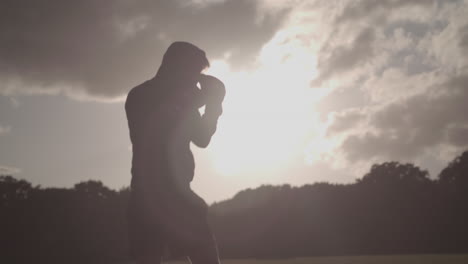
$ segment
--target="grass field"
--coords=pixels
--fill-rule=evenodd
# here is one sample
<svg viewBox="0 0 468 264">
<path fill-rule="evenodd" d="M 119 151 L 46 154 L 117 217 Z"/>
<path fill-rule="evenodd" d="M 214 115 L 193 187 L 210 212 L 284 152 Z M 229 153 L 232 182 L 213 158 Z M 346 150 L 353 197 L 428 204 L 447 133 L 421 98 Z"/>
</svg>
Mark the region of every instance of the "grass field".
<svg viewBox="0 0 468 264">
<path fill-rule="evenodd" d="M 391 255 L 387 256 L 357 256 L 323 257 L 299 258 L 292 259 L 270 260 L 240 259 L 241 260 L 222 260 L 222 264 L 468 264 L 468 255 Z M 172 264 L 178 264 L 187 263 L 189 262 L 169 262 Z"/>
</svg>

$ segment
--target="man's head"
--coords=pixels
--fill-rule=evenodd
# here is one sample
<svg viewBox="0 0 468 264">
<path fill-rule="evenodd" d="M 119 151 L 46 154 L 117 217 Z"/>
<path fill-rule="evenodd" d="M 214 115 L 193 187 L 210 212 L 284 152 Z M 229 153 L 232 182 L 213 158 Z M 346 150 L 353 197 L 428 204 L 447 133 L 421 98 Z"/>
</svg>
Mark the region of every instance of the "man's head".
<svg viewBox="0 0 468 264">
<path fill-rule="evenodd" d="M 158 75 L 173 76 L 177 78 L 186 78 L 190 80 L 194 81 L 198 80 L 199 75 L 205 68 L 209 67 L 209 62 L 206 56 L 204 51 L 192 44 L 187 42 L 173 42 L 169 47 L 165 53 L 163 59 L 162 63 L 158 71 Z"/>
</svg>

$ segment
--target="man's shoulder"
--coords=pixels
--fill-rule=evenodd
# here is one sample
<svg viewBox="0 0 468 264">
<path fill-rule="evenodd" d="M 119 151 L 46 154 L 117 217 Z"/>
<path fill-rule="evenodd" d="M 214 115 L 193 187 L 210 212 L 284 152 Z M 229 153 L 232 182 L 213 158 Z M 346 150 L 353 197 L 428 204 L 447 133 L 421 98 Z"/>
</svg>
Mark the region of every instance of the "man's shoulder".
<svg viewBox="0 0 468 264">
<path fill-rule="evenodd" d="M 150 81 L 151 80 L 148 80 L 134 87 L 130 90 L 128 94 L 127 99 L 128 101 L 128 98 L 138 96 L 141 94 L 143 94 L 148 91 L 147 87 L 149 87 Z"/>
<path fill-rule="evenodd" d="M 151 81 L 153 80 L 148 80 L 131 89 L 128 94 L 126 100 L 126 105 L 131 103 L 134 101 L 141 101 L 148 98 L 152 92 L 153 93 L 155 90 L 155 88 L 151 86 L 155 86 L 154 82 Z"/>
</svg>

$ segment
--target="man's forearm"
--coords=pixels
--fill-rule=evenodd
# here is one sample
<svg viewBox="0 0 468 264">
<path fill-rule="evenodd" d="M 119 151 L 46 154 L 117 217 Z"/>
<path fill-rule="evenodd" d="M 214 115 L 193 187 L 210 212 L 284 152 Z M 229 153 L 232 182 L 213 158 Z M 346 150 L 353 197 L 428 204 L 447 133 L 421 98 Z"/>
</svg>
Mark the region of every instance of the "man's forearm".
<svg viewBox="0 0 468 264">
<path fill-rule="evenodd" d="M 206 147 L 209 143 L 213 135 L 216 131 L 218 118 L 223 113 L 222 104 L 226 92 L 224 85 L 220 80 L 215 77 L 206 75 L 201 75 L 200 78 L 201 90 L 204 95 L 204 99 L 206 103 L 205 108 L 205 113 L 200 117 L 197 132 L 198 143 L 194 142 L 197 145 L 201 147 Z"/>
<path fill-rule="evenodd" d="M 199 116 L 198 120 L 196 121 L 195 130 L 193 135 L 192 142 L 196 145 L 203 148 L 207 147 L 210 142 L 212 137 L 216 131 L 217 127 L 217 123 L 219 115 L 209 111 L 205 111 L 202 117 Z"/>
</svg>

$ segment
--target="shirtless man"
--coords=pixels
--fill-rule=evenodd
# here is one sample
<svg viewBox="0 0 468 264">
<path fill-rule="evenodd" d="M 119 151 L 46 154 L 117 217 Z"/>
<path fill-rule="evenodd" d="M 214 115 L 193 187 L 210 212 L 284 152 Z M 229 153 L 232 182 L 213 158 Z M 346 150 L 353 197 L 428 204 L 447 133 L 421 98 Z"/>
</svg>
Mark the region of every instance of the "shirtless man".
<svg viewBox="0 0 468 264">
<path fill-rule="evenodd" d="M 195 165 L 193 155 L 190 149 L 190 142 L 201 148 L 206 148 L 216 130 L 217 121 L 222 112 L 222 104 L 225 94 L 224 84 L 216 78 L 200 73 L 210 65 L 203 50 L 187 42 L 174 42 L 166 51 L 161 65 L 155 77 L 135 87 L 129 92 L 125 106 L 133 149 L 131 192 L 128 214 L 131 253 L 138 264 L 160 263 L 164 248 L 167 247 L 188 257 L 193 264 L 218 264 L 219 260 L 216 242 L 207 221 L 207 204 L 189 188 L 193 178 Z M 205 105 L 205 113 L 201 116 L 198 109 Z M 200 84 L 201 90 L 196 86 Z"/>
</svg>

